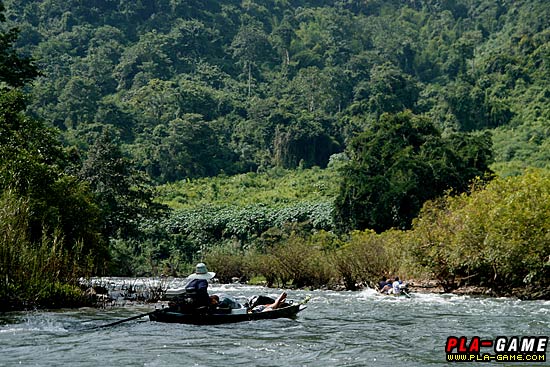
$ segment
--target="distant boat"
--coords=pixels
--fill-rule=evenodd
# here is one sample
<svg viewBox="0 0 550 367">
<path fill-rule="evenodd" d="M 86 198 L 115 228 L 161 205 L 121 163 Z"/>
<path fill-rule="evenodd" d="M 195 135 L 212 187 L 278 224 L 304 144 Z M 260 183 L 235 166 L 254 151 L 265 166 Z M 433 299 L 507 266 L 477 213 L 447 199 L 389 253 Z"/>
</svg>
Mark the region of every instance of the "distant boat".
<svg viewBox="0 0 550 367">
<path fill-rule="evenodd" d="M 397 297 L 402 297 L 411 298 L 411 292 L 409 291 L 408 284 L 401 284 L 399 285 L 400 291 L 397 293 L 392 292 L 390 293 L 382 293 L 378 290 L 377 289 L 377 294 L 382 296 Z"/>
</svg>

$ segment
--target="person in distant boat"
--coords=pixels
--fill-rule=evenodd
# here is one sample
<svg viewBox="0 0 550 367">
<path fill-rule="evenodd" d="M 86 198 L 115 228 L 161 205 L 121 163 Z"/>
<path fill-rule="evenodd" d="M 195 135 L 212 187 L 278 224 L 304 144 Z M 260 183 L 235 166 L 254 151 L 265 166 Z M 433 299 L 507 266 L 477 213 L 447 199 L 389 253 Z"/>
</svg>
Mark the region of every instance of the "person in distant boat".
<svg viewBox="0 0 550 367">
<path fill-rule="evenodd" d="M 193 304 L 196 308 L 205 306 L 209 306 L 211 302 L 208 292 L 208 280 L 214 278 L 215 274 L 214 272 L 208 272 L 206 265 L 203 263 L 198 263 L 195 268 L 195 272 L 187 277 L 188 282 L 185 288 L 187 296 L 193 299 Z"/>
<path fill-rule="evenodd" d="M 401 286 L 402 282 L 399 279 L 399 277 L 395 277 L 394 282 L 391 284 L 391 288 L 388 292 L 388 294 L 392 294 L 399 295 L 401 292 Z"/>
<path fill-rule="evenodd" d="M 389 294 L 389 293 L 392 288 L 392 283 L 391 279 L 387 278 L 384 282 L 380 282 L 380 293 L 385 294 Z"/>
<path fill-rule="evenodd" d="M 387 283 L 387 278 L 386 276 L 382 276 L 380 279 L 379 283 L 378 284 L 378 290 L 382 290 Z"/>
</svg>

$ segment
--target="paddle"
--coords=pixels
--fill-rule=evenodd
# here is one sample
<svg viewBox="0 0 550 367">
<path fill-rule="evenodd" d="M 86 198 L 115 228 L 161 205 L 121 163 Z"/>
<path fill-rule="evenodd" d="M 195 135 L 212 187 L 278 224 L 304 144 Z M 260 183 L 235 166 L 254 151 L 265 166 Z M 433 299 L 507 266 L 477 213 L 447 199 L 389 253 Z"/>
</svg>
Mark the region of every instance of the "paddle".
<svg viewBox="0 0 550 367">
<path fill-rule="evenodd" d="M 132 317 L 107 324 L 93 327 L 89 329 L 97 329 L 109 327 L 113 326 L 126 322 L 141 318 L 147 316 L 148 316 L 158 311 L 159 310 L 155 310 L 150 312 L 134 316 L 132 316 Z"/>
</svg>

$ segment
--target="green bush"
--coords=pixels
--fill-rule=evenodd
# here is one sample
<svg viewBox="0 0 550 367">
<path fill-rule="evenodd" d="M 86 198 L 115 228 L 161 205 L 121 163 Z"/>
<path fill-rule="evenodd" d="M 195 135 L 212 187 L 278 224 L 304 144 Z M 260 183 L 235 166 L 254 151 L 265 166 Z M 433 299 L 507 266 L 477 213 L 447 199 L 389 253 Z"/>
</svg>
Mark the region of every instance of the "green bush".
<svg viewBox="0 0 550 367">
<path fill-rule="evenodd" d="M 252 249 L 247 252 L 246 256 L 251 278 L 258 277 L 263 277 L 265 280 L 265 285 L 272 288 L 276 283 L 280 286 L 278 283 L 279 275 L 278 262 L 275 256 L 271 254 L 263 253 L 255 249 Z"/>
<path fill-rule="evenodd" d="M 363 283 L 373 286 L 380 277 L 386 274 L 394 274 L 393 269 L 388 269 L 388 265 L 391 254 L 387 251 L 384 243 L 379 235 L 372 231 L 353 231 L 350 235 L 349 240 L 336 252 L 335 257 L 338 269 L 347 289 L 356 289 L 357 284 Z"/>
<path fill-rule="evenodd" d="M 54 231 L 50 235 L 46 230 L 42 235 L 40 243 L 31 243 L 28 224 L 30 219 L 28 199 L 16 198 L 12 192 L 8 190 L 0 195 L 0 310 L 6 310 L 41 307 L 66 307 L 84 304 L 85 300 L 81 291 L 78 287 L 78 280 L 80 276 L 87 276 L 94 267 L 90 260 L 82 250 L 81 243 L 76 243 L 71 250 L 66 250 L 63 238 L 59 231 Z"/>
<path fill-rule="evenodd" d="M 439 279 L 451 288 L 462 281 L 471 284 L 490 286 L 498 290 L 508 291 L 516 287 L 547 287 L 549 283 L 550 255 L 550 172 L 545 170 L 531 170 L 523 175 L 504 179 L 497 179 L 485 186 L 474 186 L 470 195 L 463 194 L 457 197 L 448 196 L 438 202 L 426 205 L 414 225 L 413 232 L 418 263 L 432 271 Z"/>
<path fill-rule="evenodd" d="M 218 246 L 209 249 L 204 258 L 204 262 L 208 264 L 209 269 L 216 272 L 216 276 L 222 283 L 230 283 L 234 277 L 242 280 L 249 275 L 247 260 L 243 255 L 243 252 L 240 247 L 229 244 L 230 245 Z"/>
</svg>

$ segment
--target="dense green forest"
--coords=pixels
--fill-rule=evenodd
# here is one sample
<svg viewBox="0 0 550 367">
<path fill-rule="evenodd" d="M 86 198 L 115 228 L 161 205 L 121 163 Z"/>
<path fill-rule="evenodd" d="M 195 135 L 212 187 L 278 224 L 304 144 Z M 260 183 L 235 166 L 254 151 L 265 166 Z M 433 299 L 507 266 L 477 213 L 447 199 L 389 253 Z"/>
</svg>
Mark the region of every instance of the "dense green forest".
<svg viewBox="0 0 550 367">
<path fill-rule="evenodd" d="M 19 308 L 24 298 L 18 284 L 28 295 L 43 287 L 38 274 L 57 267 L 52 258 L 64 258 L 67 273 L 45 280 L 43 284 L 74 284 L 77 277 L 95 274 L 133 275 L 185 273 L 196 259 L 208 259 L 225 281 L 234 276 L 261 276 L 271 284 L 277 282 L 320 286 L 343 281 L 348 289 L 372 281 L 383 273 L 400 272 L 410 276 L 437 278 L 450 289 L 463 277 L 470 282 L 504 288 L 549 284 L 550 246 L 548 222 L 541 222 L 540 233 L 503 247 L 503 235 L 495 236 L 495 248 L 532 257 L 527 267 L 509 270 L 504 257 L 488 254 L 474 263 L 452 263 L 451 258 L 464 256 L 456 227 L 447 227 L 456 237 L 436 252 L 428 235 L 422 237 L 422 218 L 443 219 L 462 192 L 481 195 L 490 185 L 514 185 L 515 180 L 540 186 L 541 201 L 547 194 L 547 177 L 543 171 L 524 176 L 526 168 L 550 169 L 550 9 L 544 0 L 507 1 L 467 0 L 243 0 L 140 0 L 4 0 L 0 33 L 1 201 L 0 224 L 6 234 L 2 244 L 0 296 Z M 21 269 L 20 247 L 37 267 L 32 276 Z M 522 251 L 537 240 L 536 253 Z M 488 228 L 480 223 L 476 230 L 489 236 Z M 493 209 L 506 207 L 493 196 Z M 389 256 L 394 247 L 400 256 Z"/>
<path fill-rule="evenodd" d="M 274 166 L 297 167 L 326 166 L 330 155 L 344 150 L 350 138 L 367 127 L 384 112 L 394 113 L 407 109 L 426 116 L 443 131 L 466 131 L 494 129 L 495 157 L 502 174 L 513 174 L 522 166 L 547 167 L 548 135 L 544 125 L 549 120 L 549 11 L 546 1 L 484 1 L 480 0 L 412 1 L 230 1 L 125 1 L 121 0 L 75 1 L 5 1 L 7 22 L 21 29 L 16 48 L 35 59 L 42 76 L 33 83 L 29 114 L 63 130 L 64 141 L 85 151 L 107 125 L 117 132 L 123 152 L 157 182 L 171 182 L 189 178 L 254 171 Z"/>
</svg>

